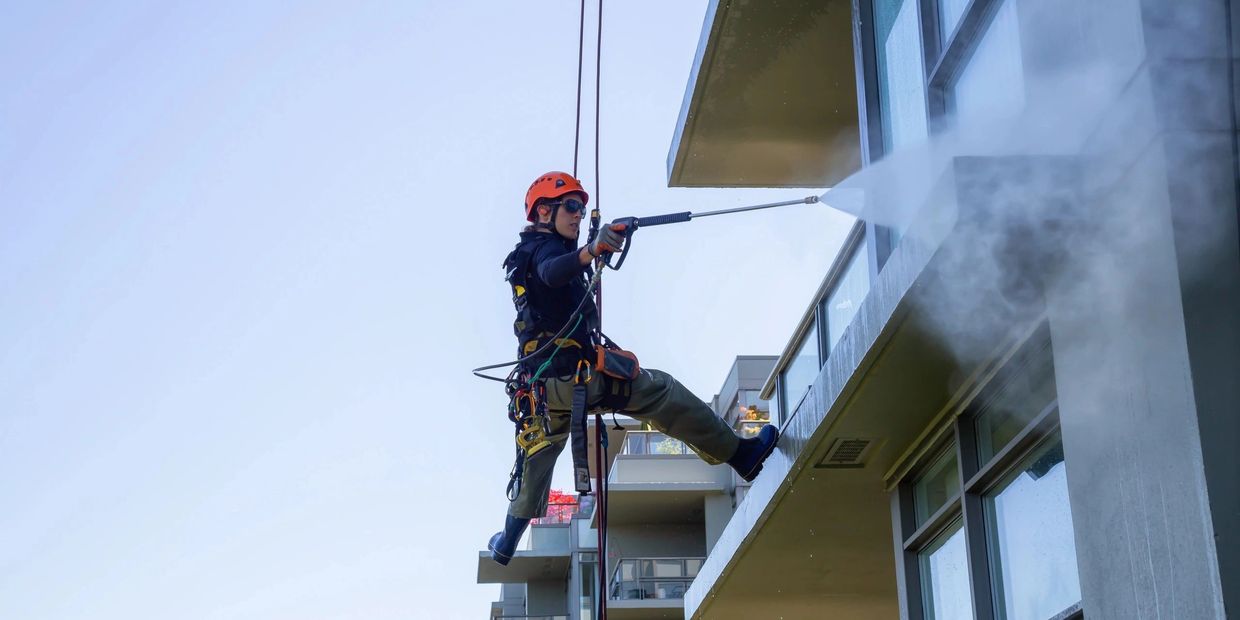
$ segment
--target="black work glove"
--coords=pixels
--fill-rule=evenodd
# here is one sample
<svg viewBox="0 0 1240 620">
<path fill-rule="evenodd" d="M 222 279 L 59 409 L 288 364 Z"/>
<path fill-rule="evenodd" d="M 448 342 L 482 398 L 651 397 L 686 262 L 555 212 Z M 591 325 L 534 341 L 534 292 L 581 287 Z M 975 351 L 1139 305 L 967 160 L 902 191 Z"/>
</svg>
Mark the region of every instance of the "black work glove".
<svg viewBox="0 0 1240 620">
<path fill-rule="evenodd" d="M 625 224 L 611 224 L 606 227 L 602 228 L 596 238 L 590 245 L 588 251 L 592 256 L 597 257 L 604 253 L 612 253 L 620 251 L 623 245 L 625 238 L 623 234 L 625 228 Z"/>
</svg>

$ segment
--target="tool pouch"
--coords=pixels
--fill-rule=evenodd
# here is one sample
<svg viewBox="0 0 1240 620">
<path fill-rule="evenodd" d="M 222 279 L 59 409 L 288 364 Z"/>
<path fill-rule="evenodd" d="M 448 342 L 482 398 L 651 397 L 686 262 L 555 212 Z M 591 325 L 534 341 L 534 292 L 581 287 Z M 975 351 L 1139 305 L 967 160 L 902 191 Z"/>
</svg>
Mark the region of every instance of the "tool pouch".
<svg viewBox="0 0 1240 620">
<path fill-rule="evenodd" d="M 575 490 L 581 494 L 589 494 L 591 490 L 588 454 L 587 423 L 587 383 L 579 383 L 574 386 L 570 422 L 571 443 Z"/>
<path fill-rule="evenodd" d="M 617 348 L 600 345 L 596 345 L 596 358 L 593 365 L 594 372 L 600 372 L 606 376 L 627 381 L 635 379 L 641 370 L 637 356 L 631 352 Z"/>
</svg>

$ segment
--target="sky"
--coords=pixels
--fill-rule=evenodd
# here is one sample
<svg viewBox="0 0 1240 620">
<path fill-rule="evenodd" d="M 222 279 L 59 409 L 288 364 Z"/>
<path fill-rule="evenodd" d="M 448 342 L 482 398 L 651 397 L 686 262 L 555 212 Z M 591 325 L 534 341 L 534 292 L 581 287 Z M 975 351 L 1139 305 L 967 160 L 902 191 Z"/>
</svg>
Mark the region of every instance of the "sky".
<svg viewBox="0 0 1240 620">
<path fill-rule="evenodd" d="M 483 618 L 500 588 L 475 584 L 478 553 L 502 523 L 513 448 L 502 387 L 472 377 L 469 368 L 513 358 L 512 309 L 500 265 L 524 222 L 521 203 L 531 179 L 548 170 L 571 170 L 576 79 L 577 2 L 3 2 L 0 8 L 0 263 L 0 618 Z M 706 401 L 718 390 L 735 356 L 780 353 L 853 221 L 823 205 L 705 219 L 642 231 L 623 270 L 605 276 L 605 330 L 649 366 L 670 371 Z M 807 190 L 668 189 L 665 162 L 700 33 L 706 0 L 607 4 L 604 20 L 601 113 L 601 191 L 593 173 L 593 126 L 585 125 L 581 176 L 607 218 L 723 208 L 804 196 Z M 572 488 L 562 462 L 557 487 Z"/>
</svg>

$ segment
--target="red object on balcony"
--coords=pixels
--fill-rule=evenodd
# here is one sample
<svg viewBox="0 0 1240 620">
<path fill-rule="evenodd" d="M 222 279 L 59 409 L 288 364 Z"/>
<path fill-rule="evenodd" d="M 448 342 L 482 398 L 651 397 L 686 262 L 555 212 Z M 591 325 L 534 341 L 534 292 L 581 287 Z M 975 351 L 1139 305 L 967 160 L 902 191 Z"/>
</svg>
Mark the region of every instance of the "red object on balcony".
<svg viewBox="0 0 1240 620">
<path fill-rule="evenodd" d="M 538 525 L 553 524 L 566 524 L 570 522 L 578 507 L 577 497 L 557 490 L 549 490 L 548 507 L 546 516 L 532 520 L 532 524 Z"/>
</svg>

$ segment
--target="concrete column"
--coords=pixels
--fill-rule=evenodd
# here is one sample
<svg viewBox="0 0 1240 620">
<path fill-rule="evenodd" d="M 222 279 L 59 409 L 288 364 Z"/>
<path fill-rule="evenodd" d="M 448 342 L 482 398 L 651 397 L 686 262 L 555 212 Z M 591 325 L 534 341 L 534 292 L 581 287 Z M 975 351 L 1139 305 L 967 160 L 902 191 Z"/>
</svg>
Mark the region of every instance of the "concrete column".
<svg viewBox="0 0 1240 620">
<path fill-rule="evenodd" d="M 730 496 L 721 494 L 704 497 L 705 550 L 708 555 L 723 532 L 732 515 L 732 500 Z"/>
</svg>

